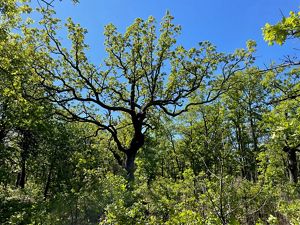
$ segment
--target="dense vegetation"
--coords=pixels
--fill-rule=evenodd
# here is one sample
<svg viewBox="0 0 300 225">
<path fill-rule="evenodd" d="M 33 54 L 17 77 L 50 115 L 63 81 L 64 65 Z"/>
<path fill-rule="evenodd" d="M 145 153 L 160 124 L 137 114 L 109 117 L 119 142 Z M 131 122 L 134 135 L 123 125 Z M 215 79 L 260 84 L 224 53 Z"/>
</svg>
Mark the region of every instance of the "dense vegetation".
<svg viewBox="0 0 300 225">
<path fill-rule="evenodd" d="M 1 19 L 0 24 L 0 224 L 217 224 L 300 224 L 299 154 L 300 146 L 300 82 L 299 58 L 290 56 L 280 63 L 259 69 L 255 61 L 255 41 L 249 41 L 245 49 L 239 49 L 232 53 L 220 53 L 210 42 L 202 42 L 194 48 L 187 49 L 175 42 L 181 28 L 172 23 L 173 18 L 168 12 L 159 24 L 151 16 L 147 20 L 137 19 L 122 35 L 112 23 L 105 27 L 105 46 L 107 54 L 100 67 L 92 64 L 86 55 L 85 29 L 69 19 L 65 26 L 55 16 L 54 6 L 42 0 L 39 6 L 33 10 L 31 1 L 6 0 L 0 2 Z M 275 25 L 266 24 L 263 30 L 265 40 L 271 44 L 283 44 L 291 38 L 298 39 L 300 32 L 300 13 L 292 12 Z M 69 44 L 61 44 L 62 29 L 67 29 Z M 31 15 L 39 18 L 38 24 L 32 20 Z"/>
</svg>

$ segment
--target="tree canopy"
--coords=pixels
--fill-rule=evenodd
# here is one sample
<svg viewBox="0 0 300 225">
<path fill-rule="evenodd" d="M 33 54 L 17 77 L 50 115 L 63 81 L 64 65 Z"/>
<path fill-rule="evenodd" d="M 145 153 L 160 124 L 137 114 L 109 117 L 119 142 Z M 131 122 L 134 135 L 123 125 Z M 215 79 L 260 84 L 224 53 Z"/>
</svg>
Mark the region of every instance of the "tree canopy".
<svg viewBox="0 0 300 225">
<path fill-rule="evenodd" d="M 300 224 L 299 171 L 299 63 L 297 57 L 288 56 L 280 63 L 261 68 L 255 58 L 256 41 L 247 41 L 245 49 L 238 49 L 231 53 L 220 52 L 211 42 L 203 41 L 197 46 L 188 49 L 177 42 L 182 28 L 173 23 L 173 17 L 168 11 L 159 23 L 151 16 L 146 19 L 138 18 L 123 32 L 119 32 L 116 26 L 109 24 L 104 28 L 106 54 L 99 65 L 90 61 L 85 37 L 87 30 L 70 19 L 65 23 L 55 16 L 55 9 L 61 5 L 52 1 L 39 1 L 37 5 L 30 1 L 8 0 L 0 4 L 0 224 L 204 224 Z M 290 38 L 299 39 L 299 13 L 293 12 L 274 25 L 267 24 L 263 29 L 264 38 L 270 44 L 276 43 L 282 45 Z"/>
</svg>

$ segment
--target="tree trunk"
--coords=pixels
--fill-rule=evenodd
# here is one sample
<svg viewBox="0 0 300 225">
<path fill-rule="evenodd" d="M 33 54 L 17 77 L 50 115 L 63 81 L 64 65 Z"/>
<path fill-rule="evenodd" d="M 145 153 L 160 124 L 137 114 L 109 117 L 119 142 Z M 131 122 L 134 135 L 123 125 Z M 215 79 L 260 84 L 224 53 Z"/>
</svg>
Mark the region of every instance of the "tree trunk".
<svg viewBox="0 0 300 225">
<path fill-rule="evenodd" d="M 49 190 L 51 181 L 52 169 L 52 165 L 51 163 L 49 170 L 48 177 L 47 175 L 47 180 L 44 191 L 44 199 L 45 201 L 48 195 Z"/>
<path fill-rule="evenodd" d="M 125 169 L 127 172 L 127 178 L 129 182 L 130 182 L 134 181 L 135 163 L 136 155 L 138 151 L 144 144 L 144 133 L 143 135 L 140 128 L 135 134 L 134 137 L 131 142 L 130 145 L 129 150 L 128 148 L 126 152 L 125 150 L 126 158 L 125 165 Z"/>
<path fill-rule="evenodd" d="M 253 144 L 253 151 L 251 155 L 251 159 L 252 177 L 253 181 L 256 182 L 257 180 L 257 164 L 255 155 L 259 152 L 258 141 L 258 139 L 256 133 L 256 128 L 255 119 L 253 117 L 253 113 L 252 108 L 250 103 L 249 102 L 250 118 L 250 122 L 251 132 Z"/>
<path fill-rule="evenodd" d="M 125 169 L 127 172 L 127 177 L 128 181 L 133 181 L 134 179 L 135 165 L 135 161 L 137 150 L 131 150 L 126 153 Z"/>
<path fill-rule="evenodd" d="M 128 183 L 134 182 L 135 162 L 136 156 L 138 151 L 144 144 L 145 137 L 142 131 L 143 125 L 143 121 L 145 118 L 145 114 L 139 113 L 137 114 L 133 113 L 132 116 L 132 122 L 134 129 L 134 134 L 130 142 L 130 143 L 129 147 L 124 147 L 118 139 L 116 131 L 112 131 L 112 136 L 116 143 L 119 151 L 125 154 L 126 157 L 124 162 L 121 157 L 118 153 L 111 149 L 110 148 L 111 151 L 120 166 L 121 165 L 126 170 Z"/>
<path fill-rule="evenodd" d="M 16 186 L 18 187 L 18 186 L 22 188 L 22 190 L 25 186 L 26 178 L 26 163 L 30 152 L 30 148 L 32 145 L 33 141 L 33 137 L 30 131 L 20 129 L 21 134 L 23 135 L 22 139 L 20 143 L 21 153 L 21 163 L 20 161 L 21 166 L 21 170 L 18 175 Z"/>
<path fill-rule="evenodd" d="M 18 174 L 17 178 L 16 187 L 19 187 L 23 189 L 25 187 L 26 175 L 26 153 L 22 152 L 21 155 L 21 169 L 19 173 Z"/>
<path fill-rule="evenodd" d="M 287 169 L 288 169 L 290 182 L 295 183 L 299 182 L 298 181 L 298 174 L 297 161 L 297 157 L 296 153 L 297 149 L 286 146 L 282 149 L 287 153 L 288 162 Z"/>
<path fill-rule="evenodd" d="M 26 173 L 26 160 L 25 156 L 23 160 L 22 158 L 21 167 L 21 171 L 19 185 L 22 189 L 25 187 Z"/>
<path fill-rule="evenodd" d="M 0 144 L 3 144 L 4 143 L 4 139 L 6 136 L 6 132 L 5 128 L 0 126 Z"/>
</svg>

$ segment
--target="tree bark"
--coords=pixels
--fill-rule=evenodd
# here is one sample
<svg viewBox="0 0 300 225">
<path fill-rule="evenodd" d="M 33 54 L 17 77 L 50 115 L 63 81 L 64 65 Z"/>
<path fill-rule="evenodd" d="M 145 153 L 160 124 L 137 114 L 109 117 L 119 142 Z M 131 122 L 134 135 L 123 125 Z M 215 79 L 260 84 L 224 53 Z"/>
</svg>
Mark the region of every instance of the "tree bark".
<svg viewBox="0 0 300 225">
<path fill-rule="evenodd" d="M 21 170 L 20 179 L 19 186 L 23 189 L 25 187 L 26 173 L 26 160 L 25 156 L 22 160 L 21 165 Z"/>
<path fill-rule="evenodd" d="M 295 148 L 293 148 L 286 146 L 282 149 L 287 153 L 287 164 L 288 162 L 287 169 L 288 169 L 290 182 L 295 183 L 299 182 L 298 181 L 298 172 L 297 154 L 296 156 L 297 149 Z"/>
<path fill-rule="evenodd" d="M 19 130 L 23 136 L 21 142 L 20 141 L 21 155 L 21 163 L 20 161 L 21 166 L 21 170 L 18 175 L 16 186 L 18 187 L 18 186 L 23 189 L 25 187 L 26 177 L 26 164 L 28 157 L 30 153 L 30 149 L 33 144 L 33 137 L 30 131 L 26 130 L 24 130 L 20 128 Z"/>
<path fill-rule="evenodd" d="M 131 150 L 126 153 L 125 169 L 127 172 L 127 177 L 128 181 L 134 181 L 135 164 L 135 160 L 137 152 L 137 150 Z"/>
<path fill-rule="evenodd" d="M 26 157 L 24 152 L 22 152 L 21 155 L 21 169 L 19 173 L 18 174 L 17 178 L 16 187 L 21 187 L 19 188 L 24 189 L 25 185 L 26 177 Z"/>
<path fill-rule="evenodd" d="M 139 149 L 144 145 L 144 141 L 145 137 L 142 131 L 142 126 L 143 120 L 146 116 L 142 114 L 138 114 L 137 117 L 133 117 L 133 124 L 135 132 L 130 144 L 129 148 L 125 151 L 126 156 L 125 165 L 125 169 L 127 172 L 127 178 L 129 182 L 134 181 L 135 163 L 136 155 Z"/>
<path fill-rule="evenodd" d="M 0 126 L 0 144 L 3 144 L 4 143 L 4 139 L 6 135 L 6 131 L 5 128 Z"/>
<path fill-rule="evenodd" d="M 253 117 L 253 113 L 251 105 L 251 103 L 249 103 L 250 118 L 250 122 L 251 132 L 253 144 L 253 151 L 251 155 L 251 158 L 252 178 L 255 183 L 257 180 L 257 167 L 256 169 L 257 164 L 255 155 L 259 152 L 258 141 L 257 135 L 256 132 L 257 128 L 256 130 L 255 118 Z"/>
<path fill-rule="evenodd" d="M 52 165 L 51 163 L 49 170 L 46 183 L 44 191 L 44 200 L 46 200 L 46 198 L 47 198 L 50 186 L 52 173 Z"/>
<path fill-rule="evenodd" d="M 128 181 L 132 181 L 134 180 L 135 164 L 136 155 L 138 151 L 144 144 L 144 136 L 141 132 L 137 134 L 135 134 L 135 135 L 131 142 L 130 147 L 126 152 L 125 170 L 127 171 L 127 175 Z"/>
</svg>

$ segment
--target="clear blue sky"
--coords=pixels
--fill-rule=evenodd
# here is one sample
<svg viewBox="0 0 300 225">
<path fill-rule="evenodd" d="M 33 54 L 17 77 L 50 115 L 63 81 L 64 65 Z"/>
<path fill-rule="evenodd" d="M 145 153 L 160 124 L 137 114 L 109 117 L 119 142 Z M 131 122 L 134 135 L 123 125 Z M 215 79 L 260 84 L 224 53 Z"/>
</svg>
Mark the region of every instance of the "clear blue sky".
<svg viewBox="0 0 300 225">
<path fill-rule="evenodd" d="M 287 16 L 290 10 L 298 11 L 300 2 L 293 0 L 159 0 L 146 0 L 142 1 L 134 0 L 82 0 L 79 4 L 74 6 L 70 1 L 66 0 L 56 4 L 56 9 L 59 17 L 63 18 L 72 17 L 75 22 L 79 23 L 84 27 L 88 29 L 87 41 L 91 49 L 89 54 L 94 59 L 100 60 L 104 56 L 103 47 L 103 27 L 109 23 L 113 23 L 123 32 L 133 21 L 135 18 L 140 17 L 145 19 L 150 15 L 154 16 L 159 22 L 168 9 L 175 18 L 174 22 L 182 26 L 182 34 L 177 42 L 187 47 L 195 47 L 199 41 L 208 40 L 217 46 L 218 51 L 230 52 L 237 48 L 245 47 L 245 42 L 250 39 L 255 40 L 258 45 L 258 50 L 256 54 L 259 64 L 265 63 L 267 64 L 272 60 L 277 60 L 289 53 L 298 54 L 292 49 L 299 47 L 299 40 L 291 40 L 284 47 L 274 46 L 270 47 L 263 41 L 261 29 L 266 22 L 275 23 L 280 20 L 282 13 Z"/>
</svg>

